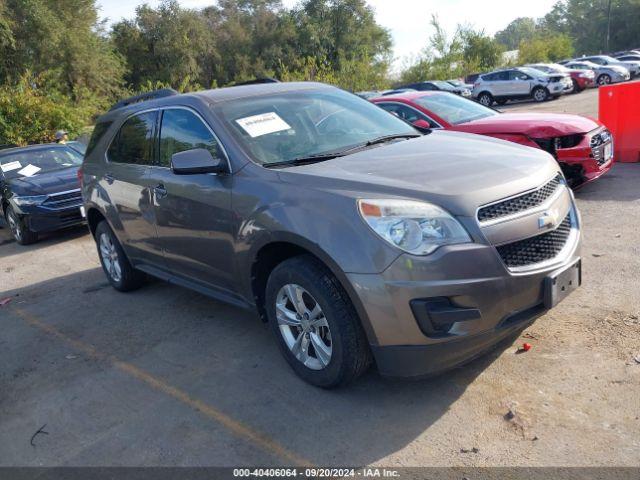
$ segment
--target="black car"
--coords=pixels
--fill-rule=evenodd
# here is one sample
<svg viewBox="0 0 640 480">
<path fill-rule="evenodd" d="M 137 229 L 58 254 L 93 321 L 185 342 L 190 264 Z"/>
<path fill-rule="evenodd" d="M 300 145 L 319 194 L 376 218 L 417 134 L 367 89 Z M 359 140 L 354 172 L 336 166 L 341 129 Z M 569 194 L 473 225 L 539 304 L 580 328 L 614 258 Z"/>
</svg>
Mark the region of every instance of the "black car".
<svg viewBox="0 0 640 480">
<path fill-rule="evenodd" d="M 457 94 L 466 98 L 471 97 L 471 90 L 463 86 L 461 87 L 456 87 L 445 81 L 424 81 L 400 86 L 396 89 L 412 89 L 418 91 L 444 91 Z"/>
<path fill-rule="evenodd" d="M 50 144 L 44 144 L 26 147 L 0 150 L 0 200 L 2 213 L 16 241 L 23 245 L 37 241 L 39 233 L 52 231 L 82 223 L 84 221 L 81 210 L 82 201 L 77 173 L 83 158 L 81 154 L 66 145 Z"/>
</svg>

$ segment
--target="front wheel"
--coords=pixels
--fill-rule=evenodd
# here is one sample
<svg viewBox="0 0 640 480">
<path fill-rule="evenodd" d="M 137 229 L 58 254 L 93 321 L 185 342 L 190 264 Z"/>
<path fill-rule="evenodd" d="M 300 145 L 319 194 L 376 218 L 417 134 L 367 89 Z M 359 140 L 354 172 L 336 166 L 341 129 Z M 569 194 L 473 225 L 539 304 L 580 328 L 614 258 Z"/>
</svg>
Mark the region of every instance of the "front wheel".
<svg viewBox="0 0 640 480">
<path fill-rule="evenodd" d="M 333 274 L 322 263 L 310 256 L 304 255 L 286 260 L 275 268 L 268 279 L 265 298 L 269 323 L 284 356 L 297 375 L 309 383 L 324 388 L 334 388 L 348 383 L 363 373 L 371 363 L 370 350 L 358 316 L 350 300 Z"/>
<path fill-rule="evenodd" d="M 533 90 L 532 94 L 532 98 L 537 102 L 542 102 L 546 101 L 549 97 L 549 92 L 544 88 L 542 87 L 538 87 Z"/>
<path fill-rule="evenodd" d="M 8 205 L 5 215 L 6 220 L 13 236 L 17 243 L 23 245 L 28 245 L 38 241 L 38 233 L 30 230 L 26 218 L 22 217 L 15 213 L 12 207 Z"/>
<path fill-rule="evenodd" d="M 478 97 L 478 103 L 485 106 L 489 107 L 493 104 L 494 100 L 491 94 L 490 94 L 486 92 L 482 92 Z"/>
<path fill-rule="evenodd" d="M 97 245 L 100 261 L 104 272 L 112 286 L 116 289 L 123 292 L 134 290 L 142 286 L 145 277 L 143 273 L 133 268 L 126 256 L 117 238 L 105 220 L 98 224 L 95 233 L 95 238 Z"/>
<path fill-rule="evenodd" d="M 598 85 L 602 86 L 603 85 L 607 85 L 611 84 L 611 79 L 610 75 L 606 74 L 603 74 L 599 76 L 597 80 Z"/>
</svg>

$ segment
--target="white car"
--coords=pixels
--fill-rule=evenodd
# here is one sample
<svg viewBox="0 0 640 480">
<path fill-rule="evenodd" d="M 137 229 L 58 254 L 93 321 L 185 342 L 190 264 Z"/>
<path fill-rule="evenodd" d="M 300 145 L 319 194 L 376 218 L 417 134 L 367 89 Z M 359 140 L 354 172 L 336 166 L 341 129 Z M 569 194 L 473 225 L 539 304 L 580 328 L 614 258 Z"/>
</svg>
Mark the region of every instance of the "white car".
<svg viewBox="0 0 640 480">
<path fill-rule="evenodd" d="M 598 64 L 598 65 L 609 66 L 615 65 L 625 67 L 630 71 L 631 77 L 640 75 L 640 61 L 634 60 L 624 61 L 605 55 L 597 55 L 593 56 L 578 58 L 573 61 L 589 61 Z"/>
<path fill-rule="evenodd" d="M 532 99 L 537 102 L 541 102 L 558 97 L 573 90 L 573 84 L 569 75 L 565 74 L 548 74 L 532 68 L 519 67 L 508 69 L 500 70 L 480 75 L 476 81 L 472 93 L 474 98 L 483 105 L 490 106 L 495 102 L 500 106 L 510 100 L 525 99 Z"/>
</svg>

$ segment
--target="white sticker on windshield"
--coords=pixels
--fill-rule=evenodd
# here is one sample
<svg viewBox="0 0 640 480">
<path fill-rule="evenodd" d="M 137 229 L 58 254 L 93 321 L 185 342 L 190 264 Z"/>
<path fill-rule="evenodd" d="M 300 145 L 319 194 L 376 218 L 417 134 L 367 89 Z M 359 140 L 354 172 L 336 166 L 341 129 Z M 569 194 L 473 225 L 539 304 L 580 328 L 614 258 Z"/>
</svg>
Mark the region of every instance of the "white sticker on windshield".
<svg viewBox="0 0 640 480">
<path fill-rule="evenodd" d="M 18 171 L 18 174 L 28 177 L 32 176 L 41 170 L 41 168 L 31 164 L 30 164 Z"/>
<path fill-rule="evenodd" d="M 273 133 L 291 129 L 291 127 L 280 117 L 274 112 L 261 114 L 236 120 L 237 123 L 253 138 Z"/>
<path fill-rule="evenodd" d="M 8 172 L 13 170 L 20 169 L 22 166 L 20 162 L 18 161 L 14 161 L 5 164 L 1 164 L 0 167 L 1 168 L 3 172 Z"/>
</svg>

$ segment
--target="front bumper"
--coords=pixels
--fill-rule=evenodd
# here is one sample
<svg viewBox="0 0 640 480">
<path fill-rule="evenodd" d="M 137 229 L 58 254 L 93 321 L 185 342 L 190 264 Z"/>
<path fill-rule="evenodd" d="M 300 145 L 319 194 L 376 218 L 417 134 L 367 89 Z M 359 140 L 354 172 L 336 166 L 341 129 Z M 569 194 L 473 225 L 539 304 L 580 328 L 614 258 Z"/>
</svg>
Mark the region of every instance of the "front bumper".
<svg viewBox="0 0 640 480">
<path fill-rule="evenodd" d="M 579 259 L 580 242 L 578 226 L 578 236 L 562 258 L 549 267 L 524 273 L 515 273 L 507 269 L 494 246 L 480 243 L 442 247 L 426 258 L 403 254 L 382 274 L 348 274 L 349 279 L 367 315 L 371 346 L 379 371 L 384 375 L 410 377 L 432 375 L 462 364 L 484 352 L 506 337 L 525 327 L 547 310 L 544 301 L 544 282 L 549 275 L 565 268 Z M 444 299 L 459 311 L 478 312 L 456 322 L 445 332 L 431 335 L 425 334 L 410 304 L 417 299 Z M 467 226 L 474 219 L 466 219 Z"/>
<path fill-rule="evenodd" d="M 556 153 L 557 159 L 561 166 L 566 177 L 571 183 L 573 187 L 582 186 L 599 178 L 611 170 L 615 162 L 614 157 L 606 158 L 603 157 L 604 153 L 603 147 L 599 147 L 599 151 L 589 145 L 593 136 L 603 132 L 604 128 L 599 128 L 587 134 L 581 143 L 572 148 L 568 148 L 558 149 Z M 613 152 L 613 144 L 610 151 Z"/>
<path fill-rule="evenodd" d="M 31 231 L 39 233 L 50 232 L 85 223 L 85 219 L 82 215 L 80 210 L 82 203 L 77 203 L 61 208 L 48 208 L 42 205 L 19 206 L 14 203 L 11 204 L 18 215 L 25 218 L 28 227 Z"/>
</svg>

